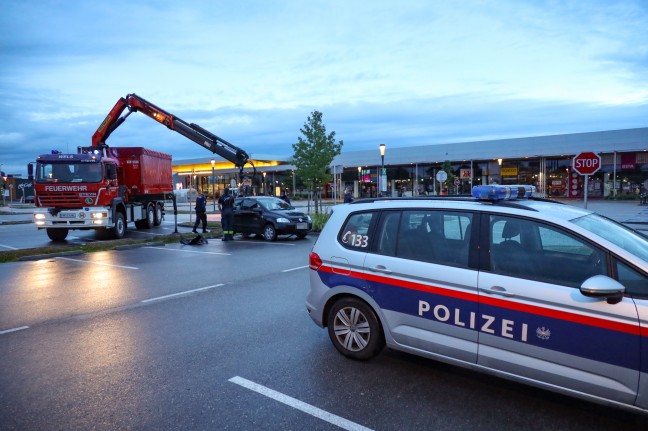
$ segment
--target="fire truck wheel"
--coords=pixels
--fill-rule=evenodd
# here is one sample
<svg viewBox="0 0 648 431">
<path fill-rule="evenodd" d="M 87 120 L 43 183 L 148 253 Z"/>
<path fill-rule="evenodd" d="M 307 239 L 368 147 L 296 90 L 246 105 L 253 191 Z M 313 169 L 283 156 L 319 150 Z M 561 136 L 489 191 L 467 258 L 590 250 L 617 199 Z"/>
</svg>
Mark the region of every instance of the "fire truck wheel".
<svg viewBox="0 0 648 431">
<path fill-rule="evenodd" d="M 154 205 L 149 205 L 148 204 L 146 216 L 147 214 L 146 223 L 146 228 L 151 228 L 154 226 L 155 222 Z"/>
<path fill-rule="evenodd" d="M 121 212 L 117 212 L 115 216 L 115 219 L 113 231 L 113 235 L 116 239 L 122 239 L 126 230 L 126 223 L 123 215 Z"/>
<path fill-rule="evenodd" d="M 68 234 L 68 229 L 46 229 L 47 234 L 49 238 L 53 241 L 64 241 Z"/>
<path fill-rule="evenodd" d="M 161 203 L 157 203 L 156 205 L 155 203 L 154 220 L 154 226 L 159 226 L 162 222 L 162 205 Z"/>
</svg>

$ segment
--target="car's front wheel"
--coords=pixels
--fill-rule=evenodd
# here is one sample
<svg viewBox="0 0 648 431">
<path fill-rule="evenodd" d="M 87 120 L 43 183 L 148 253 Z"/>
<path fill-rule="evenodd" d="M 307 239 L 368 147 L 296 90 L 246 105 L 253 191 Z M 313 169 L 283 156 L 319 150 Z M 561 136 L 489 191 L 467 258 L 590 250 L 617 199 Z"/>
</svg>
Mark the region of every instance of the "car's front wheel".
<svg viewBox="0 0 648 431">
<path fill-rule="evenodd" d="M 377 355 L 385 346 L 384 334 L 379 321 L 373 309 L 362 300 L 355 298 L 343 298 L 336 301 L 331 307 L 328 314 L 328 330 L 329 336 L 335 347 L 339 352 L 348 357 L 359 360 L 367 360 Z"/>
<path fill-rule="evenodd" d="M 263 236 L 265 240 L 270 241 L 275 241 L 277 237 L 277 235 L 276 230 L 272 224 L 268 224 L 264 227 L 263 232 Z"/>
</svg>

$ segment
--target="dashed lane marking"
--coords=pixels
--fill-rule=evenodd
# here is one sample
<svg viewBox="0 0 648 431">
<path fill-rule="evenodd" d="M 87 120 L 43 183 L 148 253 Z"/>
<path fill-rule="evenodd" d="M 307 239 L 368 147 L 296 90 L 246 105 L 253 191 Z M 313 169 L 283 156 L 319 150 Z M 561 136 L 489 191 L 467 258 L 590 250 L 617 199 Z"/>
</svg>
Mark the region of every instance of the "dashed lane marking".
<svg viewBox="0 0 648 431">
<path fill-rule="evenodd" d="M 224 255 L 228 256 L 232 254 L 230 253 L 212 252 L 196 250 L 182 249 L 177 249 L 165 247 L 153 247 L 150 246 L 146 247 L 142 247 L 145 248 L 161 250 L 172 251 L 190 253 L 211 254 L 214 255 Z"/>
<path fill-rule="evenodd" d="M 121 268 L 128 269 L 139 270 L 140 268 L 128 266 L 118 265 L 99 262 L 91 261 L 80 259 L 76 259 L 61 257 L 55 257 L 56 259 L 72 261 L 84 263 L 88 264 L 105 266 Z"/>
<path fill-rule="evenodd" d="M 308 266 L 310 265 L 305 265 L 303 266 L 302 266 L 294 268 L 282 270 L 282 272 L 289 272 L 298 270 L 306 268 L 310 267 Z"/>
<path fill-rule="evenodd" d="M 29 328 L 29 326 L 20 326 L 22 327 L 18 327 L 10 329 L 0 331 L 0 335 L 2 335 L 18 331 L 24 330 Z"/>
<path fill-rule="evenodd" d="M 146 303 L 160 300 L 179 296 L 186 295 L 197 292 L 211 289 L 225 285 L 222 283 L 219 284 L 213 285 L 195 289 L 176 293 L 162 296 L 148 299 L 140 301 L 143 303 Z"/>
<path fill-rule="evenodd" d="M 279 402 L 289 406 L 325 421 L 346 430 L 355 431 L 371 431 L 371 429 L 328 412 L 276 391 L 243 378 L 237 376 L 229 379 L 229 381 L 258 393 Z"/>
</svg>

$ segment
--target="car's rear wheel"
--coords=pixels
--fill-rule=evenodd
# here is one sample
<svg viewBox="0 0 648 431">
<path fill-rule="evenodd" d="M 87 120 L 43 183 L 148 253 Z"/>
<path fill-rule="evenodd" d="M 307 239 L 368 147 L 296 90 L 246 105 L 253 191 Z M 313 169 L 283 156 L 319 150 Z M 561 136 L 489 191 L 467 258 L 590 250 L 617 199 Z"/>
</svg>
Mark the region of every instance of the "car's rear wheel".
<svg viewBox="0 0 648 431">
<path fill-rule="evenodd" d="M 330 339 L 337 350 L 345 356 L 359 360 L 367 360 L 377 355 L 385 346 L 384 334 L 375 312 L 362 300 L 355 298 L 343 298 L 336 301 L 331 307 L 328 314 L 328 331 Z"/>
<path fill-rule="evenodd" d="M 276 230 L 272 224 L 268 224 L 264 227 L 263 232 L 263 236 L 265 240 L 270 241 L 275 241 L 277 237 L 277 235 Z"/>
<path fill-rule="evenodd" d="M 163 212 L 163 208 L 161 203 L 157 203 L 156 205 L 155 203 L 154 218 L 154 226 L 159 226 L 162 222 Z"/>
</svg>

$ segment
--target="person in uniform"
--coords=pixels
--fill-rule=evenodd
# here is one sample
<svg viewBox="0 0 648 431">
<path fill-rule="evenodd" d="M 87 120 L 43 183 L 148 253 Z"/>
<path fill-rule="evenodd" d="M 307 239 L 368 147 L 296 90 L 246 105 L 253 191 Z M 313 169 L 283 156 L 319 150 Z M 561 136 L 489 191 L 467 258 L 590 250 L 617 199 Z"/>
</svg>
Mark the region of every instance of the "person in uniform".
<svg viewBox="0 0 648 431">
<path fill-rule="evenodd" d="M 201 190 L 199 190 L 195 205 L 196 219 L 192 232 L 197 234 L 197 228 L 202 221 L 202 231 L 203 233 L 207 232 L 207 227 L 206 204 L 206 197 Z"/>
<path fill-rule="evenodd" d="M 230 190 L 226 188 L 223 194 L 219 197 L 218 204 L 219 209 L 221 213 L 221 220 L 223 232 L 223 241 L 228 241 L 233 240 L 233 215 L 234 197 L 230 195 L 229 191 Z"/>
</svg>

